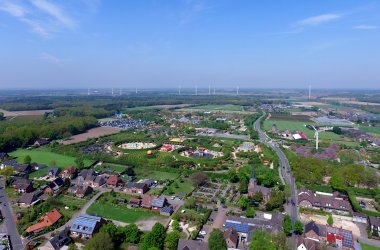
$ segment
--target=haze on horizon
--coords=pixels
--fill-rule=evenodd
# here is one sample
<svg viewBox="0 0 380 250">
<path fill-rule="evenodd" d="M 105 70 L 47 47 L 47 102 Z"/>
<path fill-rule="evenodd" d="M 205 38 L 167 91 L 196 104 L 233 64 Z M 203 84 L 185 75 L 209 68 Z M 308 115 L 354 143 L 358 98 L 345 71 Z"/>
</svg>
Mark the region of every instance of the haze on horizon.
<svg viewBox="0 0 380 250">
<path fill-rule="evenodd" d="M 220 87 L 232 87 L 238 85 L 242 88 L 304 88 L 309 84 L 319 88 L 380 88 L 380 48 L 380 3 L 373 1 L 297 1 L 199 0 L 159 1 L 155 0 L 139 1 L 71 0 L 60 1 L 46 0 L 0 0 L 0 35 L 1 39 L 0 54 L 0 88 L 80 88 L 95 87 L 152 88 L 203 85 L 211 84 Z"/>
</svg>

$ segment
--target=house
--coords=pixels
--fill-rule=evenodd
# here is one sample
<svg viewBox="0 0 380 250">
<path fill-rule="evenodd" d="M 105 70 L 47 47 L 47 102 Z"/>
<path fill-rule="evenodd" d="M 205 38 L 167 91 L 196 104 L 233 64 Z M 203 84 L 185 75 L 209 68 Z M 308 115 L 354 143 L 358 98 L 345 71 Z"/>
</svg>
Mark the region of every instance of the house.
<svg viewBox="0 0 380 250">
<path fill-rule="evenodd" d="M 24 193 L 19 199 L 17 202 L 18 205 L 22 207 L 29 207 L 33 205 L 39 201 L 38 197 L 33 193 Z"/>
<path fill-rule="evenodd" d="M 60 173 L 60 177 L 63 179 L 74 179 L 76 177 L 77 173 L 77 168 L 73 166 L 69 166 L 71 167 L 67 167 Z"/>
<path fill-rule="evenodd" d="M 70 228 L 70 235 L 73 237 L 86 238 L 90 238 L 94 235 L 93 234 L 97 233 L 102 225 L 107 222 L 103 219 L 103 218 L 95 216 L 93 216 L 85 214 L 81 214 L 81 215 L 75 218 L 71 227 Z"/>
<path fill-rule="evenodd" d="M 338 228 L 327 225 L 326 228 L 326 236 L 327 242 L 328 242 L 337 246 L 338 248 L 343 249 L 350 248 L 350 249 L 354 247 L 354 241 L 352 231 L 341 228 Z"/>
<path fill-rule="evenodd" d="M 132 194 L 144 194 L 149 191 L 149 188 L 147 184 L 146 183 L 142 183 L 128 182 L 125 191 Z"/>
<path fill-rule="evenodd" d="M 315 193 L 307 189 L 301 188 L 298 194 L 298 206 L 303 207 L 317 209 L 322 209 L 328 212 L 333 212 L 341 214 L 349 214 L 352 210 L 351 206 L 346 196 L 342 196 L 339 192 L 330 193 L 316 192 Z"/>
<path fill-rule="evenodd" d="M 177 250 L 209 250 L 208 245 L 207 243 L 202 241 L 188 240 L 181 238 L 180 238 L 178 242 L 178 245 Z"/>
<path fill-rule="evenodd" d="M 141 207 L 143 208 L 150 209 L 152 208 L 152 204 L 153 196 L 149 195 L 144 195 L 142 198 L 141 203 Z"/>
<path fill-rule="evenodd" d="M 15 189 L 16 192 L 21 193 L 29 193 L 33 191 L 33 185 L 31 181 L 27 179 L 23 178 L 19 178 L 13 182 L 12 185 Z"/>
<path fill-rule="evenodd" d="M 4 169 L 6 167 L 13 167 L 13 168 L 18 165 L 19 165 L 16 160 L 13 159 L 6 161 L 2 163 L 1 162 L 0 169 Z"/>
<path fill-rule="evenodd" d="M 64 185 L 64 181 L 59 177 L 55 179 L 48 184 L 48 185 L 51 189 L 54 192 L 52 193 L 57 193 L 59 191 L 60 187 L 62 187 Z"/>
<path fill-rule="evenodd" d="M 243 242 L 247 240 L 252 230 L 261 229 L 268 231 L 270 233 L 275 233 L 282 230 L 282 228 L 284 217 L 281 213 L 265 214 L 257 215 L 253 218 L 249 218 L 234 216 L 228 216 L 224 224 L 226 229 L 233 227 L 238 234 L 241 242 Z"/>
<path fill-rule="evenodd" d="M 314 241 L 304 237 L 303 235 L 298 235 L 296 239 L 297 245 L 297 250 L 314 250 L 319 249 L 319 242 Z"/>
<path fill-rule="evenodd" d="M 354 212 L 352 213 L 353 221 L 354 222 L 355 222 L 367 224 L 367 219 L 368 221 L 367 215 L 362 214 L 360 213 Z"/>
<path fill-rule="evenodd" d="M 47 177 L 50 178 L 55 178 L 59 177 L 60 169 L 55 167 L 56 168 L 49 168 L 47 173 Z"/>
<path fill-rule="evenodd" d="M 41 139 L 37 139 L 34 143 L 33 146 L 36 147 L 40 147 L 44 145 L 47 145 L 49 142 L 49 138 L 39 138 Z"/>
<path fill-rule="evenodd" d="M 228 249 L 229 248 L 237 248 L 239 237 L 238 233 L 237 232 L 234 228 L 235 227 L 231 227 L 225 231 L 224 234 L 224 238 L 226 241 Z"/>
<path fill-rule="evenodd" d="M 91 193 L 92 193 L 93 189 L 89 186 L 85 185 L 84 186 L 76 185 L 72 185 L 68 190 L 68 192 L 75 194 L 77 197 L 82 198 L 83 198 Z"/>
<path fill-rule="evenodd" d="M 53 194 L 53 192 L 52 188 L 48 185 L 44 185 L 40 187 L 40 190 L 42 190 L 44 194 L 48 194 L 49 195 Z"/>
<path fill-rule="evenodd" d="M 325 238 L 326 234 L 325 230 L 326 230 L 325 226 L 323 225 L 316 224 L 313 220 L 305 225 L 304 232 L 304 238 L 316 241 L 321 241 Z"/>
<path fill-rule="evenodd" d="M 14 166 L 13 166 L 15 171 L 22 174 L 27 174 L 33 171 L 33 167 L 29 164 L 18 164 Z"/>
<path fill-rule="evenodd" d="M 136 207 L 140 207 L 141 203 L 141 200 L 137 198 L 131 198 L 129 201 L 128 206 L 129 208 Z"/>
<path fill-rule="evenodd" d="M 69 228 L 66 228 L 57 235 L 48 241 L 45 245 L 43 249 L 46 250 L 58 250 L 64 247 L 64 246 L 68 246 L 72 241 L 72 240 L 69 236 L 70 231 Z"/>
<path fill-rule="evenodd" d="M 45 164 L 37 163 L 32 163 L 32 165 L 31 163 L 32 167 L 35 171 L 38 170 L 43 169 L 47 167 Z"/>
<path fill-rule="evenodd" d="M 107 180 L 107 186 L 115 188 L 119 186 L 122 182 L 122 180 L 117 176 L 111 175 L 113 176 L 110 176 Z"/>
<path fill-rule="evenodd" d="M 379 217 L 369 216 L 368 217 L 368 223 L 371 235 L 378 237 L 379 237 L 380 223 L 380 219 Z"/>
<path fill-rule="evenodd" d="M 166 202 L 166 198 L 162 196 L 154 198 L 153 198 L 151 203 L 152 209 L 153 210 L 159 210 L 164 207 Z"/>
<path fill-rule="evenodd" d="M 171 216 L 174 211 L 172 207 L 164 207 L 160 209 L 160 215 L 169 216 Z"/>
<path fill-rule="evenodd" d="M 28 233 L 36 233 L 41 231 L 45 228 L 50 226 L 56 223 L 62 216 L 59 212 L 58 210 L 54 209 L 53 210 L 47 213 L 42 217 L 40 219 L 37 223 L 28 227 L 25 231 Z"/>
</svg>

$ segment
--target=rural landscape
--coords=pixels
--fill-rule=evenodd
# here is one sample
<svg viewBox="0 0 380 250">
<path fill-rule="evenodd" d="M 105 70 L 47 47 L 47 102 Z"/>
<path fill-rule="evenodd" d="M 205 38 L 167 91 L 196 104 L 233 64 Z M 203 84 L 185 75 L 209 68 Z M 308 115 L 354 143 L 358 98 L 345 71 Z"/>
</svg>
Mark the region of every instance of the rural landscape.
<svg viewBox="0 0 380 250">
<path fill-rule="evenodd" d="M 316 91 L 310 99 L 303 91 L 295 90 L 290 97 L 279 92 L 262 91 L 259 96 L 246 91 L 239 95 L 223 92 L 218 95 L 207 94 L 195 95 L 162 94 L 158 91 L 137 94 L 124 90 L 124 95 L 109 95 L 108 90 L 98 90 L 101 94 L 94 95 L 78 91 L 74 105 L 69 96 L 43 97 L 32 97 L 22 103 L 11 96 L 2 98 L 1 107 L 0 137 L 2 186 L 1 206 L 4 230 L 8 230 L 8 247 L 15 249 L 59 249 L 65 247 L 69 249 L 181 249 L 265 249 L 256 246 L 268 245 L 268 249 L 290 249 L 304 246 L 308 249 L 342 248 L 347 249 L 376 249 L 380 244 L 378 231 L 380 219 L 379 158 L 380 153 L 379 106 L 371 104 L 364 93 L 358 92 L 354 100 L 369 102 L 365 105 L 354 103 L 341 102 L 343 97 L 336 92 L 326 94 Z M 14 231 L 9 230 L 7 221 L 14 222 Z"/>
</svg>

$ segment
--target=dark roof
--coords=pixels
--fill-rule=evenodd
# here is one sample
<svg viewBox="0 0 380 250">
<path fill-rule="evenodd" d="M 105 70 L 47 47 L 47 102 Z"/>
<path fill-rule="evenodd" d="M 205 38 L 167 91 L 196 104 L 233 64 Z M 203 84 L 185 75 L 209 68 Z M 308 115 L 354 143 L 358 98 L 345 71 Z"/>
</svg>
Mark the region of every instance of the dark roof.
<svg viewBox="0 0 380 250">
<path fill-rule="evenodd" d="M 231 227 L 225 231 L 224 234 L 224 238 L 227 240 L 228 239 L 236 244 L 237 244 L 239 236 L 237 232 L 234 228 L 235 227 Z"/>
<path fill-rule="evenodd" d="M 233 226 L 237 232 L 248 233 L 252 230 L 261 228 L 269 232 L 273 232 L 280 231 L 282 228 L 283 220 L 284 216 L 280 213 L 272 213 L 274 214 L 262 215 L 258 215 L 253 218 L 249 218 L 234 216 L 228 216 L 225 223 L 225 227 L 228 229 Z"/>
<path fill-rule="evenodd" d="M 72 240 L 69 236 L 69 228 L 66 228 L 57 235 L 50 240 L 50 242 L 54 249 L 57 250 L 61 249 L 64 246 L 69 244 Z"/>
<path fill-rule="evenodd" d="M 369 223 L 371 226 L 380 227 L 380 218 L 378 217 L 370 216 L 368 217 Z"/>
<path fill-rule="evenodd" d="M 339 192 L 335 192 L 331 195 L 325 195 L 321 193 L 315 193 L 309 190 L 302 188 L 301 188 L 298 194 L 298 204 L 299 204 L 303 201 L 307 201 L 311 203 L 313 207 L 318 207 L 331 209 L 345 211 L 352 211 L 351 206 L 348 200 L 344 198 L 342 198 L 341 194 Z"/>
<path fill-rule="evenodd" d="M 29 164 L 18 164 L 14 166 L 15 171 L 20 172 L 30 172 L 31 170 L 31 165 Z"/>
<path fill-rule="evenodd" d="M 11 184 L 16 187 L 14 188 L 21 189 L 25 189 L 29 187 L 33 183 L 29 180 L 24 178 L 20 178 L 16 180 Z"/>
<path fill-rule="evenodd" d="M 3 159 L 9 157 L 9 155 L 8 154 L 4 152 L 0 152 L 0 159 Z"/>
<path fill-rule="evenodd" d="M 160 212 L 165 213 L 167 213 L 172 214 L 174 211 L 172 207 L 164 207 L 160 209 Z"/>
<path fill-rule="evenodd" d="M 158 198 L 154 198 L 152 201 L 152 207 L 158 207 L 160 208 L 164 206 L 165 202 L 165 197 L 156 197 Z"/>
<path fill-rule="evenodd" d="M 12 160 L 9 160 L 3 163 L 5 166 L 10 166 L 14 167 L 18 165 L 17 161 L 14 159 L 10 159 Z"/>
<path fill-rule="evenodd" d="M 59 174 L 60 170 L 59 168 L 49 168 L 48 170 L 48 174 L 53 174 L 51 175 L 57 176 Z"/>
<path fill-rule="evenodd" d="M 310 231 L 314 231 L 318 236 L 321 236 L 319 228 L 317 224 L 313 221 L 310 222 L 305 225 L 305 229 L 304 232 L 306 233 Z"/>
<path fill-rule="evenodd" d="M 190 240 L 182 239 L 183 238 L 179 239 L 177 250 L 208 250 L 208 246 L 206 242 Z"/>
<path fill-rule="evenodd" d="M 29 204 L 29 205 L 38 200 L 37 196 L 33 193 L 25 193 L 19 198 L 18 203 L 22 203 Z"/>
</svg>

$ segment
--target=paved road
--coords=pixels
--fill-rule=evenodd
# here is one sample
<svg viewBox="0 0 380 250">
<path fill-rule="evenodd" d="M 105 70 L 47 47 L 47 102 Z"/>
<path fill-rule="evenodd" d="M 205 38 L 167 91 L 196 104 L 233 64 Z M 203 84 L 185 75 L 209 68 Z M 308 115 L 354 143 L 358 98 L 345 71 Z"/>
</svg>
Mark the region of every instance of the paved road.
<svg viewBox="0 0 380 250">
<path fill-rule="evenodd" d="M 17 229 L 15 220 L 14 219 L 13 212 L 10 205 L 5 191 L 3 187 L 4 187 L 2 182 L 1 184 L 0 195 L 0 205 L 2 214 L 4 218 L 4 223 L 6 227 L 6 231 L 10 238 L 12 249 L 17 250 L 22 250 L 24 247 L 22 243 L 22 241 Z"/>
<path fill-rule="evenodd" d="M 283 179 L 290 187 L 291 192 L 290 213 L 291 218 L 293 223 L 299 219 L 297 204 L 298 204 L 297 199 L 297 193 L 296 189 L 295 180 L 292 174 L 290 166 L 286 156 L 278 146 L 279 145 L 275 144 L 267 134 L 261 130 L 260 123 L 263 118 L 266 114 L 265 115 L 265 111 L 260 118 L 255 121 L 254 125 L 254 129 L 258 132 L 261 143 L 262 142 L 274 150 L 278 156 L 280 160 L 280 173 Z M 295 244 L 295 237 L 292 237 L 293 241 L 293 244 Z"/>
</svg>

